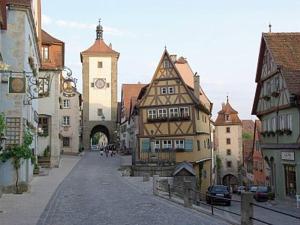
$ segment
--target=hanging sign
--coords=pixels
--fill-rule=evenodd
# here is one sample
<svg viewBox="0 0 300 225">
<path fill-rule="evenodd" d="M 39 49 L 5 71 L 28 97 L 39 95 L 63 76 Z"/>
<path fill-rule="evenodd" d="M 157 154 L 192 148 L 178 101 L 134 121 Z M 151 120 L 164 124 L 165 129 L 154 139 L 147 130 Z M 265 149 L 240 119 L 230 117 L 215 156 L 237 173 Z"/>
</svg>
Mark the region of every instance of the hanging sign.
<svg viewBox="0 0 300 225">
<path fill-rule="evenodd" d="M 294 152 L 281 152 L 281 159 L 284 160 L 294 161 L 295 159 Z"/>
<path fill-rule="evenodd" d="M 22 94 L 26 93 L 26 78 L 25 76 L 23 77 L 9 77 L 9 93 L 14 94 Z"/>
</svg>

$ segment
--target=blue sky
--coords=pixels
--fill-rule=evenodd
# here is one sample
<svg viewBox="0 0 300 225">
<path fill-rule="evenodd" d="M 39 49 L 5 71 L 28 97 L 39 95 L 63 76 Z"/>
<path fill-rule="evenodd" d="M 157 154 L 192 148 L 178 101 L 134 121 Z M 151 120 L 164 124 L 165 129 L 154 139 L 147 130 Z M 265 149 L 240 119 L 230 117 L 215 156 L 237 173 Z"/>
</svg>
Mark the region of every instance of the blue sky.
<svg viewBox="0 0 300 225">
<path fill-rule="evenodd" d="M 221 103 L 225 101 L 228 93 L 232 106 L 239 112 L 241 119 L 256 118 L 250 115 L 255 91 L 255 73 L 261 36 L 261 32 L 268 32 L 268 25 L 271 21 L 273 32 L 300 32 L 300 0 L 253 0 L 249 1 L 233 0 L 214 0 L 208 1 L 198 0 L 153 0 L 149 1 L 139 0 L 64 0 L 42 0 L 43 28 L 49 33 L 65 42 L 66 48 L 66 65 L 73 70 L 73 74 L 79 78 L 78 86 L 81 92 L 81 73 L 80 52 L 89 47 L 95 41 L 95 27 L 100 17 L 104 28 L 104 39 L 107 44 L 112 43 L 114 49 L 120 52 L 119 67 L 119 87 L 123 83 L 149 82 L 152 77 L 162 53 L 165 45 L 170 53 L 186 57 L 194 71 L 200 74 L 201 85 L 210 99 L 214 103 L 213 118 L 220 109 Z"/>
</svg>

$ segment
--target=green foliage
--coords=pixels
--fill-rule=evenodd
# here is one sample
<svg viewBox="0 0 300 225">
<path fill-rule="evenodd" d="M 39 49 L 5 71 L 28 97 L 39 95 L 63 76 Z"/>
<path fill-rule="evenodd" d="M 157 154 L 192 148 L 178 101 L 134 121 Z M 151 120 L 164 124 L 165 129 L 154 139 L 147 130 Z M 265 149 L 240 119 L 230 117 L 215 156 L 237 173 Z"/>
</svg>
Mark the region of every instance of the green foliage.
<svg viewBox="0 0 300 225">
<path fill-rule="evenodd" d="M 23 159 L 27 159 L 31 158 L 32 154 L 30 147 L 30 146 L 32 142 L 33 138 L 31 134 L 27 129 L 24 134 L 24 140 L 22 145 L 16 145 L 11 147 L 6 150 L 3 151 L 0 155 L 0 160 L 3 162 L 5 162 L 10 159 L 14 159 L 12 163 L 16 171 L 17 176 L 16 183 L 16 189 L 18 193 L 18 182 L 19 176 L 18 171 L 21 165 L 21 160 Z"/>
<path fill-rule="evenodd" d="M 0 136 L 3 132 L 4 134 L 5 127 L 6 127 L 4 114 L 0 114 Z"/>
<path fill-rule="evenodd" d="M 50 149 L 49 144 L 45 149 L 43 155 L 45 157 L 49 157 L 50 155 Z"/>
<path fill-rule="evenodd" d="M 218 172 L 221 168 L 222 163 L 220 158 L 217 154 L 216 159 L 216 165 Z"/>
<path fill-rule="evenodd" d="M 243 140 L 252 140 L 253 138 L 253 134 L 249 132 L 243 132 L 242 137 Z"/>
</svg>

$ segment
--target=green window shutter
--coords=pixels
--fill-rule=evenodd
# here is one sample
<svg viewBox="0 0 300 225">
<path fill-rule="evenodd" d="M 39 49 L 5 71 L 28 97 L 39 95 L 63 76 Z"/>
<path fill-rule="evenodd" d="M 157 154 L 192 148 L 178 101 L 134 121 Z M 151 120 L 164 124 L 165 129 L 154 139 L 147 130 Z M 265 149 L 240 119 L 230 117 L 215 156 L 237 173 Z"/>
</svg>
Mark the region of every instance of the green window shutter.
<svg viewBox="0 0 300 225">
<path fill-rule="evenodd" d="M 185 152 L 192 152 L 193 150 L 193 140 L 191 139 L 185 140 L 185 144 L 184 142 L 185 146 Z"/>
<path fill-rule="evenodd" d="M 144 139 L 142 141 L 142 147 L 141 145 L 142 152 L 149 152 L 150 148 L 150 139 L 148 138 Z"/>
</svg>

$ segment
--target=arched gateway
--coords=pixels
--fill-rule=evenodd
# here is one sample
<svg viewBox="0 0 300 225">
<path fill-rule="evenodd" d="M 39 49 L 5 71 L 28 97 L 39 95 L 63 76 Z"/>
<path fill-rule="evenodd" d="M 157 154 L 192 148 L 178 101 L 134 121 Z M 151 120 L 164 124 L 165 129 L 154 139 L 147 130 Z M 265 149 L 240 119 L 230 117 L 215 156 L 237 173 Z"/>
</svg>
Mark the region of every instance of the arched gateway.
<svg viewBox="0 0 300 225">
<path fill-rule="evenodd" d="M 81 53 L 83 89 L 83 145 L 85 150 L 89 149 L 91 145 L 91 138 L 98 132 L 100 132 L 106 136 L 108 143 L 114 143 L 114 131 L 116 130 L 117 108 L 117 66 L 119 55 L 119 53 L 113 50 L 111 44 L 107 46 L 103 39 L 103 29 L 99 21 L 99 24 L 96 29 L 96 40 L 92 46 Z"/>
</svg>

